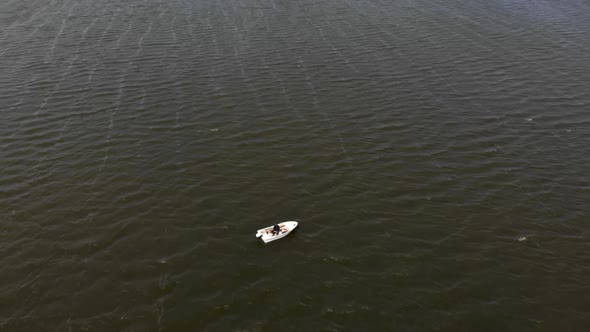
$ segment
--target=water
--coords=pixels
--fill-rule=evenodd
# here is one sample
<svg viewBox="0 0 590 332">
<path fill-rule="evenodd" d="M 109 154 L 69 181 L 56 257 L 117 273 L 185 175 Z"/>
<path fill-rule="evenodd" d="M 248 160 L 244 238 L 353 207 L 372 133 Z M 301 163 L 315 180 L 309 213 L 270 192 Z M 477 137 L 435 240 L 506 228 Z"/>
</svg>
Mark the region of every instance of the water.
<svg viewBox="0 0 590 332">
<path fill-rule="evenodd" d="M 590 144 L 590 3 L 578 0 L 494 0 L 488 1 L 396 0 L 128 0 L 3 0 L 0 5 L 0 331 L 454 331 L 584 331 L 590 322 L 590 252 L 588 223 Z M 281 220 L 299 220 L 300 228 L 283 240 L 265 245 L 254 239 L 255 230 Z"/>
</svg>

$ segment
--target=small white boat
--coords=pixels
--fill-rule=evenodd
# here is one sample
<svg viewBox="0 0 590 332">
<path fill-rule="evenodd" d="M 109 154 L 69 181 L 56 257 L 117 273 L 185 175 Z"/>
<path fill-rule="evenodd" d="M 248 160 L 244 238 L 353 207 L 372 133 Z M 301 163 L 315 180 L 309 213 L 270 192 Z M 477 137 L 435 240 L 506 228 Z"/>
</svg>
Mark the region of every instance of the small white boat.
<svg viewBox="0 0 590 332">
<path fill-rule="evenodd" d="M 291 232 L 297 227 L 298 223 L 297 221 L 285 221 L 287 222 L 278 223 L 280 230 L 277 234 L 273 234 L 273 227 L 274 225 L 257 230 L 256 237 L 260 238 L 266 243 L 277 240 L 286 236 Z"/>
</svg>

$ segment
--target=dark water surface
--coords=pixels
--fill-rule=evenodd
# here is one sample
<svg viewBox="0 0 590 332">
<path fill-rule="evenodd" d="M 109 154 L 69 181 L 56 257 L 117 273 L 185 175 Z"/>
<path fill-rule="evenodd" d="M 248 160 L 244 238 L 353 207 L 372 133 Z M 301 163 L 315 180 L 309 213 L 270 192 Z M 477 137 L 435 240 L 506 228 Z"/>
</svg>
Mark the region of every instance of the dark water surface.
<svg viewBox="0 0 590 332">
<path fill-rule="evenodd" d="M 585 331 L 590 325 L 590 2 L 579 0 L 1 0 L 0 9 L 0 331 Z M 286 239 L 265 245 L 254 239 L 256 229 L 284 220 L 299 220 L 300 228 Z"/>
</svg>

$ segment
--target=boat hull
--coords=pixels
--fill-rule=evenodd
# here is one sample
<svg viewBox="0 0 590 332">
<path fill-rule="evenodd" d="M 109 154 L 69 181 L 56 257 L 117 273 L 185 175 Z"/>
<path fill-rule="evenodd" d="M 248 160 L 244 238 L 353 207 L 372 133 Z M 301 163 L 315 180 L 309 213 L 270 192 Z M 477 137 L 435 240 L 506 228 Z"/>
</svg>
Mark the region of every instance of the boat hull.
<svg viewBox="0 0 590 332">
<path fill-rule="evenodd" d="M 286 236 L 292 232 L 298 225 L 298 221 L 288 221 L 279 223 L 278 224 L 281 229 L 280 233 L 273 236 L 272 231 L 274 225 L 269 226 L 258 230 L 256 234 L 256 238 L 260 238 L 266 243 L 271 242 L 282 238 Z"/>
</svg>

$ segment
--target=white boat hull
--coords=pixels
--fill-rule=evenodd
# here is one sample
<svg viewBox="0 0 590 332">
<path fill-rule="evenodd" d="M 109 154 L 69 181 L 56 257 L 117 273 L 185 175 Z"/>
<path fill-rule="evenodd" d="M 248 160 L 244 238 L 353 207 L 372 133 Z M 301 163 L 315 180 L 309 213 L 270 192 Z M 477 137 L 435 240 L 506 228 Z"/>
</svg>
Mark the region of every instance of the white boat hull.
<svg viewBox="0 0 590 332">
<path fill-rule="evenodd" d="M 286 236 L 290 233 L 297 227 L 298 223 L 297 221 L 286 221 L 278 224 L 281 229 L 279 233 L 274 235 L 272 233 L 273 225 L 257 230 L 256 237 L 261 239 L 266 243 L 271 242 L 277 240 Z"/>
</svg>

